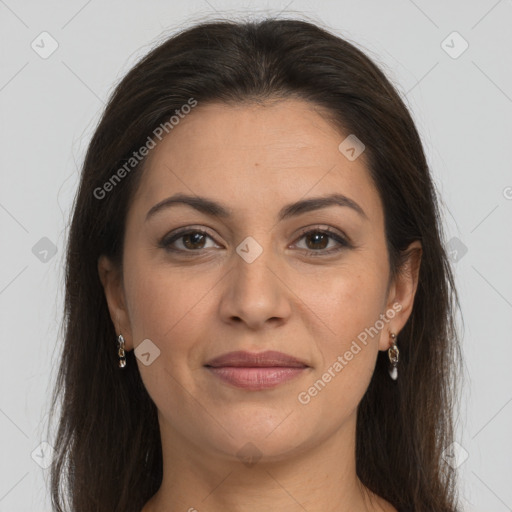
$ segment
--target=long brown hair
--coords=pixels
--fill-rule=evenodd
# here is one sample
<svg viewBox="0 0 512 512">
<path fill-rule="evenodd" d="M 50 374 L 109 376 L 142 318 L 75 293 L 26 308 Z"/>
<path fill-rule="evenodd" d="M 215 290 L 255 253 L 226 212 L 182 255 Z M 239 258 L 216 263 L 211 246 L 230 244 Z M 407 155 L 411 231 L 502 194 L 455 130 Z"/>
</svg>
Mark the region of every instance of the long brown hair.
<svg viewBox="0 0 512 512">
<path fill-rule="evenodd" d="M 415 240 L 421 241 L 423 251 L 413 312 L 396 340 L 400 348 L 399 379 L 393 382 L 387 373 L 386 352 L 379 352 L 375 372 L 358 409 L 356 443 L 357 473 L 363 484 L 401 510 L 452 512 L 457 510 L 456 470 L 444 462 L 443 452 L 454 441 L 454 412 L 461 359 L 455 316 L 458 300 L 451 268 L 445 251 L 438 200 L 416 126 L 399 94 L 376 64 L 352 43 L 309 21 L 270 18 L 260 21 L 207 21 L 182 31 L 157 46 L 134 67 L 115 88 L 88 148 L 75 201 L 68 240 L 65 285 L 64 346 L 51 403 L 51 420 L 56 414 L 55 408 L 60 399 L 61 410 L 54 445 L 55 455 L 51 469 L 51 498 L 55 511 L 93 512 L 138 512 L 158 489 L 162 479 L 162 454 L 156 407 L 142 383 L 133 352 L 127 352 L 127 368 L 119 371 L 115 332 L 97 270 L 98 256 L 106 254 L 121 266 L 126 213 L 144 168 L 145 158 L 132 168 L 125 166 L 159 126 L 192 98 L 200 104 L 217 100 L 228 104 L 297 97 L 323 107 L 342 132 L 354 134 L 365 144 L 370 173 L 384 205 L 386 236 L 392 274 L 399 272 L 404 249 Z M 111 179 L 125 165 L 121 180 Z"/>
</svg>

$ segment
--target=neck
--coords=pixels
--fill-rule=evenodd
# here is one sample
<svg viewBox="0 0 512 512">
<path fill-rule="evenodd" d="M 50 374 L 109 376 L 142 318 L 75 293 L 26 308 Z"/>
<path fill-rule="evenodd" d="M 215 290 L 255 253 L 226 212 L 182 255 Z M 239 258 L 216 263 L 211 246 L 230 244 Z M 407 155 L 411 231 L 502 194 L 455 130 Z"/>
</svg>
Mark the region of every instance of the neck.
<svg viewBox="0 0 512 512">
<path fill-rule="evenodd" d="M 142 512 L 167 512 L 171 510 L 221 512 L 261 512 L 271 510 L 286 512 L 317 512 L 396 512 L 390 504 L 364 487 L 357 477 L 355 463 L 355 414 L 343 426 L 320 444 L 309 449 L 305 447 L 289 456 L 271 460 L 264 456 L 253 462 L 236 460 L 200 450 L 178 434 L 160 419 L 163 456 L 163 480 L 159 490 L 146 505 Z"/>
</svg>

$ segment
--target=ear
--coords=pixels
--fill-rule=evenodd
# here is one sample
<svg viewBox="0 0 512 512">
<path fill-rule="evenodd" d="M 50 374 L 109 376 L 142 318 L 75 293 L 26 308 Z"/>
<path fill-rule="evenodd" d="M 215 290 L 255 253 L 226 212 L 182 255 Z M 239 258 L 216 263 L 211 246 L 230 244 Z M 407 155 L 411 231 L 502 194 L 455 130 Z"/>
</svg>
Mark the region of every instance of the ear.
<svg viewBox="0 0 512 512">
<path fill-rule="evenodd" d="M 385 314 L 389 320 L 385 328 L 381 331 L 379 343 L 379 350 L 387 350 L 391 345 L 390 333 L 394 333 L 398 335 L 406 323 L 413 309 L 414 299 L 417 289 L 422 252 L 422 247 L 420 241 L 416 241 L 411 243 L 405 251 L 403 264 L 399 270 L 397 275 L 389 287 Z"/>
<path fill-rule="evenodd" d="M 116 265 L 106 256 L 102 255 L 98 260 L 98 271 L 101 282 L 103 286 L 109 310 L 110 316 L 115 327 L 117 335 L 122 334 L 125 341 L 125 350 L 129 350 L 133 349 L 133 340 L 128 312 L 126 305 L 125 294 L 121 269 Z"/>
</svg>

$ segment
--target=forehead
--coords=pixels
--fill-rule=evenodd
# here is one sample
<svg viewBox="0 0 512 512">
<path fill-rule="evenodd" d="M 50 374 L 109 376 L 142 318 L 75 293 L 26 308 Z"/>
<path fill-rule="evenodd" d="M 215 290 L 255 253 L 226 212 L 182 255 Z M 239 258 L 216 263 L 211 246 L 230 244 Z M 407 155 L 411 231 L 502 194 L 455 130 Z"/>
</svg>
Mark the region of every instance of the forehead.
<svg viewBox="0 0 512 512">
<path fill-rule="evenodd" d="M 274 208 L 279 209 L 282 204 L 292 202 L 304 197 L 339 192 L 356 200 L 369 215 L 379 215 L 380 201 L 368 171 L 364 152 L 351 162 L 338 147 L 347 136 L 330 122 L 323 109 L 301 100 L 284 100 L 261 105 L 248 104 L 230 105 L 222 103 L 199 104 L 175 126 L 172 131 L 150 152 L 135 200 L 135 207 L 147 209 L 159 201 L 177 192 L 211 197 L 228 204 L 241 215 Z"/>
</svg>

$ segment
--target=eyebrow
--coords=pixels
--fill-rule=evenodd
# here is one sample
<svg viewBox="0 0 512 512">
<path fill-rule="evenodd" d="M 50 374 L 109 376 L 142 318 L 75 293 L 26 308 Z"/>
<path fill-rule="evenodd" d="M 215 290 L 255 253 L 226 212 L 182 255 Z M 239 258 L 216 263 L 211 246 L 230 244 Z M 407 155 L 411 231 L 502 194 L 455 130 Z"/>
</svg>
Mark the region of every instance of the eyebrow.
<svg viewBox="0 0 512 512">
<path fill-rule="evenodd" d="M 358 203 L 342 194 L 335 194 L 305 199 L 284 206 L 279 212 L 277 217 L 279 222 L 280 221 L 305 213 L 332 206 L 338 206 L 350 208 L 356 212 L 362 217 L 368 220 L 368 217 L 364 211 Z M 185 204 L 207 215 L 223 219 L 231 217 L 233 212 L 231 209 L 209 198 L 198 196 L 193 196 L 179 193 L 163 200 L 152 207 L 146 214 L 146 222 L 157 213 L 174 205 Z"/>
</svg>

